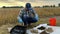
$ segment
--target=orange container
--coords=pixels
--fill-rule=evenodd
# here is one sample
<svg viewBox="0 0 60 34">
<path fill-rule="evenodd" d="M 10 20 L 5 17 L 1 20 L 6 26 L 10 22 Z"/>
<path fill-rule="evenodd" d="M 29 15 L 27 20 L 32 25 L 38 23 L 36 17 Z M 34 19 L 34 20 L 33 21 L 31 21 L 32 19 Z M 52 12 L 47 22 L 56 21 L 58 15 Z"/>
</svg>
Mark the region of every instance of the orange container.
<svg viewBox="0 0 60 34">
<path fill-rule="evenodd" d="M 50 18 L 49 23 L 50 21 L 50 26 L 56 26 L 56 18 Z"/>
</svg>

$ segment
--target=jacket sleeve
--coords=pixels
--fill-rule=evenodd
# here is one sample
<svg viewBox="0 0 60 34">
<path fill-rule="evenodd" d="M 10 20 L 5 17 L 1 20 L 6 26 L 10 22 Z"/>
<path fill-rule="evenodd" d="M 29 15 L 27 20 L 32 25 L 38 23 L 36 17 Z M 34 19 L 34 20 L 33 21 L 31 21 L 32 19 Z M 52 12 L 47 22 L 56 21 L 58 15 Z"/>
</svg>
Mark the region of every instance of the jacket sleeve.
<svg viewBox="0 0 60 34">
<path fill-rule="evenodd" d="M 35 17 L 36 12 L 33 8 L 32 11 L 32 12 L 34 15 Z"/>
<path fill-rule="evenodd" d="M 18 16 L 22 17 L 23 11 L 21 9 Z"/>
</svg>

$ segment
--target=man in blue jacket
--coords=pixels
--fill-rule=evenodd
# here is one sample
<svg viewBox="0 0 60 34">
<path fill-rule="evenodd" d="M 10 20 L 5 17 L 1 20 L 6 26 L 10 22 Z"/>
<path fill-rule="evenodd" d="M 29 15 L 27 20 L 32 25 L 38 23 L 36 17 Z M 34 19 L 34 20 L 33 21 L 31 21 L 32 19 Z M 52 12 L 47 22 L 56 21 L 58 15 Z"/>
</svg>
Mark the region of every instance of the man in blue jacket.
<svg viewBox="0 0 60 34">
<path fill-rule="evenodd" d="M 35 11 L 33 9 L 30 3 L 26 3 L 25 9 L 24 7 L 22 10 L 20 10 L 19 16 L 22 20 L 23 21 L 25 26 L 30 25 L 32 24 L 30 23 L 34 23 L 38 21 L 38 16 L 37 16 Z"/>
</svg>

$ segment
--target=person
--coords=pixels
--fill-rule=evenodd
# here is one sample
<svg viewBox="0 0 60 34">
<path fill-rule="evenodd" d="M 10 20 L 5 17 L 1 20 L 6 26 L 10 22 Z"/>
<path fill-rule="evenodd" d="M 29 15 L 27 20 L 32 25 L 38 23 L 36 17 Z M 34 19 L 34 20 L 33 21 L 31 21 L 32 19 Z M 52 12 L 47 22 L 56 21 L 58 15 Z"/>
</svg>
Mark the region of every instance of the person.
<svg viewBox="0 0 60 34">
<path fill-rule="evenodd" d="M 24 23 L 25 26 L 30 25 L 32 24 L 30 23 L 36 23 L 38 21 L 38 17 L 36 13 L 32 7 L 30 3 L 26 3 L 25 9 L 24 7 L 21 11 L 20 9 L 19 16 Z"/>
</svg>

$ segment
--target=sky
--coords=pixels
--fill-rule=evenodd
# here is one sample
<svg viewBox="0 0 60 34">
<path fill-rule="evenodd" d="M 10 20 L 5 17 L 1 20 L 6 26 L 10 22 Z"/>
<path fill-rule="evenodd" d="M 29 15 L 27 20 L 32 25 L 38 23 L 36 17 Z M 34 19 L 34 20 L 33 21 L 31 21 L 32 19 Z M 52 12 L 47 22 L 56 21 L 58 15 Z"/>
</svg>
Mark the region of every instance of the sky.
<svg viewBox="0 0 60 34">
<path fill-rule="evenodd" d="M 0 6 L 25 6 L 25 4 L 29 2 L 30 4 L 31 2 L 32 6 L 38 6 L 49 5 L 54 5 L 58 6 L 58 3 L 60 3 L 60 0 L 0 0 Z"/>
</svg>

